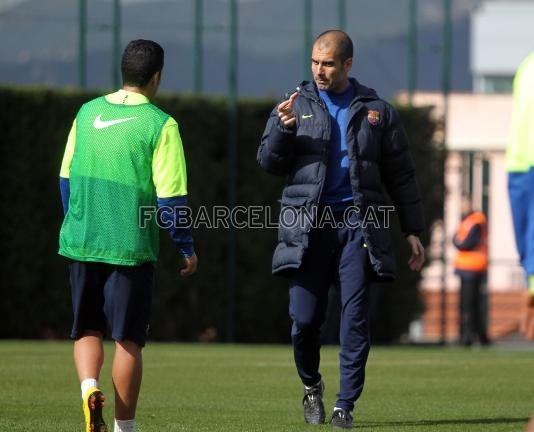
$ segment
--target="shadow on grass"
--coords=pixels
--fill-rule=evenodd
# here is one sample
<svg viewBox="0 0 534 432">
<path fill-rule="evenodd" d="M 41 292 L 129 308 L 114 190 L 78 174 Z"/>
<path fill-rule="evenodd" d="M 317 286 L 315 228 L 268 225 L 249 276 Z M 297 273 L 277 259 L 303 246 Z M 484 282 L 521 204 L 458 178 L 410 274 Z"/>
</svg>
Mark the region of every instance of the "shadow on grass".
<svg viewBox="0 0 534 432">
<path fill-rule="evenodd" d="M 428 420 L 409 421 L 381 422 L 363 422 L 358 424 L 358 428 L 381 427 L 415 426 L 425 426 L 454 425 L 459 425 L 466 424 L 464 425 L 487 424 L 499 424 L 526 423 L 529 421 L 529 417 L 519 418 L 507 418 L 502 417 L 498 418 L 465 419 Z"/>
</svg>

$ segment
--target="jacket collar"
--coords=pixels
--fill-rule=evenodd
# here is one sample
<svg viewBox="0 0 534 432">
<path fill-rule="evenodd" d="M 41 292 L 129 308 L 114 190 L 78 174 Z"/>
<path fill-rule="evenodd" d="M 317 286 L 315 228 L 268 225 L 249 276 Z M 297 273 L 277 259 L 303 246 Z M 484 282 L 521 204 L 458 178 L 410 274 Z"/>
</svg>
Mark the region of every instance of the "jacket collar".
<svg viewBox="0 0 534 432">
<path fill-rule="evenodd" d="M 367 87 L 361 84 L 354 78 L 349 78 L 350 83 L 352 84 L 355 89 L 355 96 L 353 102 L 359 100 L 375 100 L 379 98 L 375 90 Z M 314 82 L 304 81 L 297 87 L 297 90 L 301 95 L 309 97 L 317 101 L 321 100 L 319 94 L 316 84 Z"/>
</svg>

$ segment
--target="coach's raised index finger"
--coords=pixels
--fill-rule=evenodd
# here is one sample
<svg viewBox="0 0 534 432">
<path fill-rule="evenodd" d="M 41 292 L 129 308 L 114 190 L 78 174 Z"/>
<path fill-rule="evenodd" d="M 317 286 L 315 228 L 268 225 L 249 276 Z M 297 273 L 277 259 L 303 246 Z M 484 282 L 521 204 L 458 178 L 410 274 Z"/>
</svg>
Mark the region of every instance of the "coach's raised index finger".
<svg viewBox="0 0 534 432">
<path fill-rule="evenodd" d="M 288 102 L 288 108 L 292 109 L 293 105 L 294 102 L 298 95 L 298 92 L 295 91 L 289 98 L 287 102 Z"/>
<path fill-rule="evenodd" d="M 280 112 L 288 112 L 292 110 L 294 100 L 295 100 L 298 95 L 298 92 L 294 92 L 288 99 L 282 102 L 278 105 L 277 111 Z"/>
</svg>

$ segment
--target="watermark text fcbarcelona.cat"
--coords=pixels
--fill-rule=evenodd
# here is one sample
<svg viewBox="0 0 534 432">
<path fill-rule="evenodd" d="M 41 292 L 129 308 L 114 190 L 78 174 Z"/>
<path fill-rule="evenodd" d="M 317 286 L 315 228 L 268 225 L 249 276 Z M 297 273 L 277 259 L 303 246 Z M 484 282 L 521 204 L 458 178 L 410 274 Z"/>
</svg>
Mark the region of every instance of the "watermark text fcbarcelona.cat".
<svg viewBox="0 0 534 432">
<path fill-rule="evenodd" d="M 390 217 L 395 210 L 394 206 L 386 205 L 377 205 L 375 206 L 367 206 L 363 209 L 356 206 L 350 206 L 341 211 L 336 210 L 329 206 L 314 206 L 310 209 L 304 206 L 283 206 L 280 211 L 269 206 L 236 206 L 232 208 L 225 206 L 200 207 L 193 209 L 187 206 L 172 207 L 168 206 L 140 206 L 139 211 L 139 228 L 146 228 L 151 220 L 155 220 L 158 225 L 163 228 L 222 229 L 273 229 L 282 227 L 287 229 L 338 228 L 345 226 L 352 228 L 365 228 L 369 227 L 377 229 L 390 227 Z"/>
</svg>

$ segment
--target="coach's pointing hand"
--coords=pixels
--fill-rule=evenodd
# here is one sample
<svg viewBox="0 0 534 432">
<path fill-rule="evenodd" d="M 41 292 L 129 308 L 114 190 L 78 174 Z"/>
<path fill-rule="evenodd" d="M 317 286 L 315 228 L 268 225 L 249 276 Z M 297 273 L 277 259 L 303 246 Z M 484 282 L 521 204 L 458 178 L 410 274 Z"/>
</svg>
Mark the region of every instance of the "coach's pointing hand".
<svg viewBox="0 0 534 432">
<path fill-rule="evenodd" d="M 190 276 L 196 272 L 198 263 L 198 259 L 196 254 L 195 254 L 190 257 L 184 257 L 183 260 L 185 267 L 180 270 L 180 274 L 182 277 L 186 277 Z"/>
<path fill-rule="evenodd" d="M 280 120 L 284 127 L 288 128 L 292 128 L 295 124 L 296 121 L 294 112 L 293 111 L 293 106 L 294 102 L 298 95 L 295 91 L 289 98 L 289 99 L 280 103 L 277 108 L 277 113 Z"/>
</svg>

